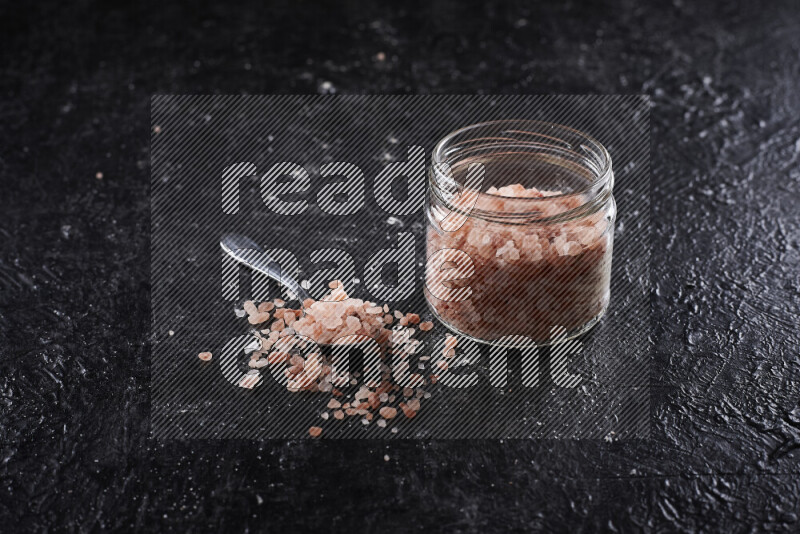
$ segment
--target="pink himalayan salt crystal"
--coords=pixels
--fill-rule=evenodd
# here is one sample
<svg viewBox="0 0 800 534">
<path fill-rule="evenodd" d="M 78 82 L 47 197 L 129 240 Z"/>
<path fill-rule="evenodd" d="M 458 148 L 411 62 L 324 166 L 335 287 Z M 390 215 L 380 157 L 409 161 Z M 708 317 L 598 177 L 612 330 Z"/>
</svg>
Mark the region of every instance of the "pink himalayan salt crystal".
<svg viewBox="0 0 800 534">
<path fill-rule="evenodd" d="M 248 316 L 248 322 L 253 325 L 260 324 L 265 322 L 269 320 L 270 316 L 269 312 L 257 312 L 254 314 Z"/>
<path fill-rule="evenodd" d="M 434 326 L 432 322 L 428 321 L 420 323 L 419 327 L 421 331 L 427 331 L 431 330 Z"/>
<path fill-rule="evenodd" d="M 198 354 L 198 358 L 203 361 L 210 361 L 212 358 L 212 353 L 210 352 L 202 352 Z"/>
<path fill-rule="evenodd" d="M 385 407 L 380 408 L 379 412 L 381 416 L 385 419 L 393 419 L 397 414 L 397 409 L 392 407 L 385 406 Z"/>
<path fill-rule="evenodd" d="M 326 316 L 324 320 L 323 319 L 323 324 L 327 330 L 334 330 L 338 328 L 338 327 L 342 325 L 342 321 L 341 317 L 337 316 Z"/>
<path fill-rule="evenodd" d="M 525 335 L 535 340 L 548 340 L 552 326 L 562 326 L 568 330 L 577 328 L 599 314 L 607 306 L 613 234 L 603 211 L 562 222 L 509 225 L 486 221 L 476 217 L 468 217 L 461 227 L 453 231 L 439 232 L 429 226 L 427 242 L 428 259 L 438 250 L 453 249 L 466 253 L 473 262 L 474 274 L 462 284 L 472 290 L 468 299 L 439 301 L 424 287 L 428 300 L 440 316 L 450 325 L 472 336 L 483 339 L 491 339 L 514 334 Z M 560 191 L 543 191 L 514 184 L 497 189 L 493 187 L 478 196 L 475 204 L 478 209 L 501 211 L 506 209 L 506 198 L 554 198 L 536 204 L 544 216 L 551 216 L 579 207 L 583 201 L 575 196 L 562 196 Z M 427 264 L 428 269 L 437 269 L 442 266 Z"/>
<path fill-rule="evenodd" d="M 251 370 L 238 381 L 238 386 L 247 389 L 253 389 L 260 379 L 260 375 L 258 371 L 254 370 Z"/>
<path fill-rule="evenodd" d="M 352 316 L 348 316 L 346 319 L 346 323 L 349 330 L 353 331 L 353 332 L 361 328 L 361 323 L 359 319 L 359 318 Z"/>
</svg>

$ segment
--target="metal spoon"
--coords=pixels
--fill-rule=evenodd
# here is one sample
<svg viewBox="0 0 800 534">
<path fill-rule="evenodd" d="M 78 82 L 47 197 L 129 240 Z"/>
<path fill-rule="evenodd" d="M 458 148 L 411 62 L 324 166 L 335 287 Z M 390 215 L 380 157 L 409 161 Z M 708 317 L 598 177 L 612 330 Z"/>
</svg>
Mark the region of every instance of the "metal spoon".
<svg viewBox="0 0 800 534">
<path fill-rule="evenodd" d="M 269 277 L 285 287 L 298 298 L 301 302 L 311 297 L 307 290 L 302 287 L 299 282 L 282 270 L 277 262 L 266 254 L 262 248 L 253 240 L 249 237 L 237 234 L 226 234 L 221 238 L 220 246 L 226 253 L 238 262 Z"/>
<path fill-rule="evenodd" d="M 220 245 L 225 252 L 238 262 L 249 267 L 286 286 L 288 290 L 296 295 L 301 302 L 312 297 L 296 280 L 282 271 L 277 262 L 268 255 L 264 251 L 255 241 L 248 237 L 237 234 L 226 234 L 221 238 Z M 317 343 L 318 347 L 327 355 L 345 354 L 350 347 L 366 346 L 364 342 L 350 344 L 327 344 Z"/>
</svg>

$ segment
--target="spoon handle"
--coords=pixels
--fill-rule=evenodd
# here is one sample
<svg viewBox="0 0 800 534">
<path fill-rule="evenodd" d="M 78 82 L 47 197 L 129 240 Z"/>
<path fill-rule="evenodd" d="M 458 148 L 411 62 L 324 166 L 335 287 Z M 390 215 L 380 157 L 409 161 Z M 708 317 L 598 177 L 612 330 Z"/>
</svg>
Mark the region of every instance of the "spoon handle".
<svg viewBox="0 0 800 534">
<path fill-rule="evenodd" d="M 309 294 L 298 282 L 282 269 L 278 262 L 270 256 L 253 240 L 246 236 L 235 234 L 225 234 L 220 241 L 220 246 L 232 258 L 256 271 L 260 272 L 284 286 L 301 301 L 310 298 Z"/>
</svg>

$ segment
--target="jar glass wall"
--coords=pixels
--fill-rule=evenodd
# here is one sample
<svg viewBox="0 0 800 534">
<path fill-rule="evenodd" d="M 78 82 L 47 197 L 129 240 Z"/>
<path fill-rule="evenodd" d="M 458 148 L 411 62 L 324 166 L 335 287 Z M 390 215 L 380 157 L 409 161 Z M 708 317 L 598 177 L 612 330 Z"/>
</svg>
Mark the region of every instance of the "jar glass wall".
<svg viewBox="0 0 800 534">
<path fill-rule="evenodd" d="M 483 342 L 507 345 L 545 345 L 574 337 L 590 329 L 603 315 L 610 301 L 610 272 L 616 207 L 612 193 L 614 179 L 610 155 L 600 143 L 582 132 L 554 124 L 532 121 L 497 121 L 474 125 L 449 134 L 434 148 L 426 198 L 427 252 L 425 295 L 432 312 L 451 330 Z"/>
</svg>

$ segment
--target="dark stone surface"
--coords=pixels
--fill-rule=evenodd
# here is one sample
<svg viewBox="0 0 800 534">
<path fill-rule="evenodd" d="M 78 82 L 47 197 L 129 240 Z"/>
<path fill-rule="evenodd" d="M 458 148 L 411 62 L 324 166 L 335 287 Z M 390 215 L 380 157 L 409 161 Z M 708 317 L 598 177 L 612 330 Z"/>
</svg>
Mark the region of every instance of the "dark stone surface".
<svg viewBox="0 0 800 534">
<path fill-rule="evenodd" d="M 675 531 L 797 530 L 800 526 L 800 396 L 799 317 L 800 217 L 797 206 L 800 171 L 800 13 L 793 3 L 693 3 L 677 1 L 504 6 L 481 3 L 414 3 L 400 9 L 349 2 L 344 6 L 196 4 L 183 10 L 163 3 L 112 8 L 85 3 L 4 5 L 0 122 L 0 515 L 6 530 L 99 529 L 202 530 L 340 530 L 353 525 L 364 531 L 650 530 Z M 149 439 L 148 105 L 152 93 L 308 93 L 323 90 L 340 92 L 547 93 L 648 93 L 653 96 L 653 355 L 652 440 L 611 443 L 583 441 L 445 442 L 155 442 Z"/>
</svg>

